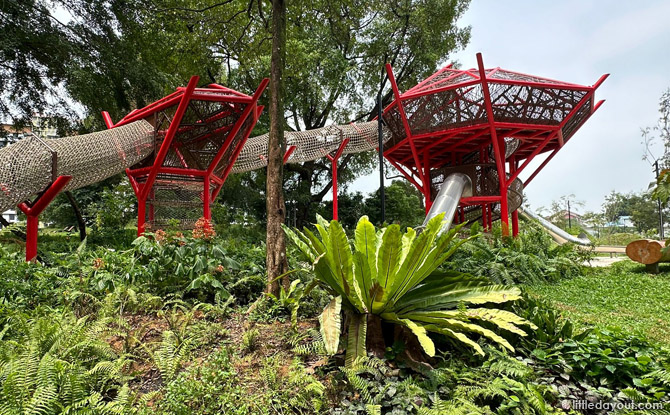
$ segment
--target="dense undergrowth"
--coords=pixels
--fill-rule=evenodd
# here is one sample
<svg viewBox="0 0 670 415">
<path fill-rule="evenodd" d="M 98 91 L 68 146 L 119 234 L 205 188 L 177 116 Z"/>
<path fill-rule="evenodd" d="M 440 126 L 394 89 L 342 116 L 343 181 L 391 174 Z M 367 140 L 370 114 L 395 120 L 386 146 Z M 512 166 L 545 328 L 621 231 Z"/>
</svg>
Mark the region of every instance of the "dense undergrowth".
<svg viewBox="0 0 670 415">
<path fill-rule="evenodd" d="M 649 343 L 643 335 L 606 327 L 605 321 L 585 330 L 583 323 L 575 326 L 547 303 L 526 295 L 504 307 L 534 325 L 523 327 L 526 336 L 495 330 L 514 351 L 476 339 L 485 356 L 474 353 L 468 346 L 439 335 L 430 335 L 437 352 L 419 364 L 403 358 L 412 344 L 396 340 L 381 356 L 360 358 L 347 367 L 344 363 L 345 340 L 334 355 L 327 353 L 316 317 L 332 299 L 327 286 L 314 284 L 314 276 L 308 269 L 290 274 L 295 283 L 278 298 L 265 297 L 264 248 L 252 232 L 214 232 L 204 223 L 198 232 L 157 231 L 146 238 L 92 238 L 83 244 L 59 234 L 41 240 L 41 264 L 25 264 L 20 246 L 4 231 L 0 258 L 0 414 L 220 414 L 460 414 L 521 414 L 566 413 L 576 400 L 606 401 L 612 403 L 667 402 L 670 389 L 670 352 L 657 343 Z M 540 287 L 583 279 L 583 252 L 553 245 L 540 230 L 527 226 L 518 240 L 504 239 L 496 232 L 464 243 L 442 270 L 467 272 L 499 284 L 526 286 Z M 310 268 L 293 251 L 289 255 L 296 270 Z M 483 328 L 496 329 L 483 321 Z"/>
</svg>

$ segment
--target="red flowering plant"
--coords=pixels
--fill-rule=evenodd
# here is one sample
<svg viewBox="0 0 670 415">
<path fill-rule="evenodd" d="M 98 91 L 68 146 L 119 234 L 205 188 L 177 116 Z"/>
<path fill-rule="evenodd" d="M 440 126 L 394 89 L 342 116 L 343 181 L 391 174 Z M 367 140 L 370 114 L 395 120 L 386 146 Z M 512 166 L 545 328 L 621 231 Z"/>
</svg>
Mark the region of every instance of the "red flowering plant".
<svg viewBox="0 0 670 415">
<path fill-rule="evenodd" d="M 196 239 L 211 240 L 216 236 L 216 232 L 213 227 L 211 223 L 208 219 L 202 217 L 196 221 L 195 226 L 192 232 L 192 236 Z"/>
<path fill-rule="evenodd" d="M 134 243 L 137 255 L 137 262 L 141 267 L 143 277 L 150 284 L 155 286 L 159 293 L 168 292 L 191 292 L 195 296 L 208 298 L 215 296 L 226 299 L 229 295 L 225 289 L 224 284 L 231 274 L 236 272 L 240 269 L 240 265 L 229 257 L 224 246 L 216 238 L 216 233 L 213 228 L 212 223 L 204 218 L 199 218 L 191 234 L 177 230 L 177 226 L 168 226 L 167 231 L 157 231 L 139 238 Z"/>
</svg>

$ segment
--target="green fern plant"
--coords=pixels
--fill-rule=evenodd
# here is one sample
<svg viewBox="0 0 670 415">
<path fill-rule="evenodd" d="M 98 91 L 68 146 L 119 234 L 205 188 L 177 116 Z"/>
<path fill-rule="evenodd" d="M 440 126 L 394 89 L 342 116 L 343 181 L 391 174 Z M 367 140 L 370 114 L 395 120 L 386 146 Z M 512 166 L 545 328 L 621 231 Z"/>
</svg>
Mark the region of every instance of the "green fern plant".
<svg viewBox="0 0 670 415">
<path fill-rule="evenodd" d="M 435 346 L 428 332 L 447 336 L 472 348 L 483 356 L 483 350 L 468 334 L 485 337 L 508 349 L 514 350 L 508 341 L 480 323 L 493 324 L 499 328 L 523 336 L 527 335 L 519 326 L 533 324 L 510 312 L 495 308 L 480 307 L 485 304 L 499 304 L 521 298 L 517 288 L 491 284 L 488 280 L 454 272 L 435 272 L 437 268 L 451 256 L 465 240 L 454 240 L 460 226 L 448 232 L 442 232 L 444 224 L 443 214 L 431 220 L 420 235 L 410 227 L 403 235 L 398 225 L 392 225 L 378 232 L 365 215 L 360 219 L 356 228 L 353 249 L 340 223 L 336 221 L 328 222 L 318 216 L 316 227 L 320 237 L 306 229 L 302 232 L 284 227 L 288 237 L 313 265 L 316 279 L 333 291 L 334 297 L 324 310 L 319 319 L 326 350 L 330 354 L 336 353 L 339 347 L 343 311 L 349 315 L 346 365 L 351 367 L 357 358 L 366 356 L 367 314 L 374 314 L 386 321 L 406 327 L 415 335 L 428 356 L 435 356 Z"/>
<path fill-rule="evenodd" d="M 82 413 L 99 414 L 121 413 L 128 391 L 124 384 L 126 380 L 122 370 L 127 364 L 127 359 L 117 356 L 108 344 L 101 340 L 106 332 L 107 321 L 88 322 L 86 318 L 76 320 L 71 315 L 58 318 L 42 318 L 28 322 L 23 335 L 16 340 L 0 340 L 0 414 L 55 414 L 59 413 L 76 414 Z M 115 394 L 117 399 L 110 399 Z"/>
<path fill-rule="evenodd" d="M 181 340 L 172 330 L 167 330 L 162 333 L 162 340 L 149 352 L 155 365 L 159 370 L 162 381 L 166 384 L 175 379 L 191 352 L 194 346 L 194 342 L 192 337 L 187 337 Z"/>
</svg>

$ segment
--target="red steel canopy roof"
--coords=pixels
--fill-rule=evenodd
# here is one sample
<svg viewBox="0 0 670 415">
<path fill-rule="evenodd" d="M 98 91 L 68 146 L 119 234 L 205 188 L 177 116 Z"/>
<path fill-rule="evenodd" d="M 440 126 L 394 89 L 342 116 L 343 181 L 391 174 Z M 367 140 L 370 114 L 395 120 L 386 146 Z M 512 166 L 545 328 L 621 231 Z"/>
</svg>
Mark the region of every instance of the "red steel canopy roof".
<svg viewBox="0 0 670 415">
<path fill-rule="evenodd" d="M 393 135 L 384 148 L 384 156 L 419 188 L 424 187 L 431 169 L 462 164 L 464 156 L 492 145 L 495 150 L 499 147 L 504 149 L 504 140 L 518 139 L 518 149 L 513 153 L 514 163 L 523 162 L 508 181 L 514 180 L 532 158 L 541 153 L 552 152 L 551 157 L 564 145 L 604 101 L 595 102 L 594 92 L 609 75 L 604 75 L 591 87 L 533 76 L 498 68 L 484 69 L 480 54 L 477 54 L 479 67 L 465 70 L 455 69 L 450 65 L 441 69 L 425 80 L 402 94 L 398 90 L 391 68 L 386 65 L 396 99 L 384 110 L 383 118 Z M 546 164 L 547 160 L 532 175 L 527 182 Z"/>
</svg>

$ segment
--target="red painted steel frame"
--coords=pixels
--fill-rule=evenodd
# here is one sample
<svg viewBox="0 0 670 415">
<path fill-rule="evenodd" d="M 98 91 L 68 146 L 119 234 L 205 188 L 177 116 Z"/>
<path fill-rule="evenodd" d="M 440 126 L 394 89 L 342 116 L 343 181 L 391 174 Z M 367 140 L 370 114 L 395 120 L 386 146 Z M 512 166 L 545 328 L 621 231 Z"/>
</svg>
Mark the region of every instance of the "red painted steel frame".
<svg viewBox="0 0 670 415">
<path fill-rule="evenodd" d="M 34 261 L 37 256 L 37 244 L 38 238 L 39 216 L 43 211 L 68 183 L 72 178 L 72 176 L 59 176 L 43 193 L 38 196 L 36 200 L 31 203 L 23 202 L 17 206 L 27 217 L 26 242 L 26 262 Z"/>
<path fill-rule="evenodd" d="M 498 175 L 500 196 L 500 214 L 502 225 L 502 232 L 503 236 L 509 236 L 509 231 L 508 198 L 507 196 L 508 186 L 505 168 L 504 141 L 498 139 L 497 131 L 494 124 L 495 122 L 488 83 L 487 83 L 485 70 L 481 53 L 477 53 L 477 59 L 482 87 L 487 116 L 490 125 L 491 141 L 492 142 Z"/>
<path fill-rule="evenodd" d="M 117 123 L 113 123 L 108 113 L 103 112 L 103 118 L 109 129 L 142 119 L 148 119 L 158 112 L 177 105 L 176 111 L 164 136 L 160 147 L 156 153 L 151 166 L 125 170 L 138 200 L 138 236 L 143 233 L 145 225 L 147 199 L 152 196 L 154 185 L 161 174 L 181 176 L 187 179 L 200 178 L 203 184 L 201 197 L 203 204 L 203 216 L 211 220 L 211 204 L 220 191 L 247 139 L 263 110 L 263 106 L 257 105 L 258 100 L 269 82 L 268 78 L 262 81 L 252 97 L 220 85 L 211 84 L 206 88 L 196 88 L 199 77 L 193 76 L 185 88 L 181 87 L 171 94 L 141 109 L 134 110 Z M 209 164 L 203 169 L 190 167 L 179 150 L 180 143 L 175 141 L 175 137 L 190 130 L 192 126 L 181 127 L 181 122 L 190 102 L 196 100 L 215 101 L 230 105 L 230 110 L 201 121 L 205 123 L 213 122 L 235 111 L 240 114 L 234 124 L 219 127 L 210 134 L 225 134 L 225 140 L 217 150 Z M 236 137 L 240 138 L 233 149 L 228 164 L 222 172 L 214 172 Z M 181 161 L 183 168 L 163 166 L 170 149 L 173 149 Z M 150 220 L 153 220 L 153 202 L 149 209 Z M 244 127 L 249 117 L 253 118 L 250 126 Z M 209 138 L 208 134 L 197 139 Z"/>
<path fill-rule="evenodd" d="M 604 75 L 591 87 L 523 74 L 498 68 L 485 70 L 481 54 L 477 54 L 477 67 L 466 71 L 454 69 L 450 66 L 441 69 L 401 95 L 389 63 L 385 66 L 390 82 L 394 99 L 383 111 L 384 116 L 394 110 L 399 120 L 397 141 L 384 151 L 385 158 L 422 192 L 428 210 L 431 203 L 431 168 L 460 165 L 463 156 L 479 150 L 481 163 L 488 158 L 485 149 L 491 146 L 499 182 L 498 195 L 461 198 L 461 206 L 478 205 L 482 210 L 482 221 L 485 229 L 491 229 L 494 204 L 499 204 L 503 235 L 509 234 L 510 213 L 513 236 L 518 234 L 518 212 L 508 212 L 508 192 L 510 186 L 538 154 L 552 152 L 547 158 L 528 178 L 526 186 L 579 128 L 601 105 L 603 101 L 593 104 L 593 95 L 608 75 Z M 537 120 L 510 122 L 496 120 L 494 111 L 500 108 L 500 89 L 496 90 L 496 103 L 492 101 L 490 84 L 510 88 L 516 86 L 541 89 L 557 99 L 555 91 L 583 91 L 574 99 L 574 104 L 559 123 L 553 124 L 547 121 L 538 125 Z M 458 100 L 464 100 L 485 116 L 485 122 L 476 116 L 469 125 L 460 124 L 451 128 L 447 123 L 442 130 L 412 132 L 406 108 L 419 108 L 409 115 L 418 115 L 428 101 L 416 107 L 417 100 L 405 105 L 408 101 L 453 90 L 458 96 L 447 101 L 446 107 Z M 578 124 L 571 126 L 570 136 L 564 137 L 563 130 L 568 124 L 589 101 L 591 105 L 589 113 L 581 118 Z M 505 141 L 507 137 L 517 138 L 522 143 L 509 161 L 505 158 Z M 482 89 L 482 102 L 476 102 L 465 99 L 462 91 L 470 91 L 480 84 Z M 421 125 L 421 119 L 412 118 L 412 126 Z M 429 115 L 420 115 L 425 120 L 431 119 Z"/>
</svg>

